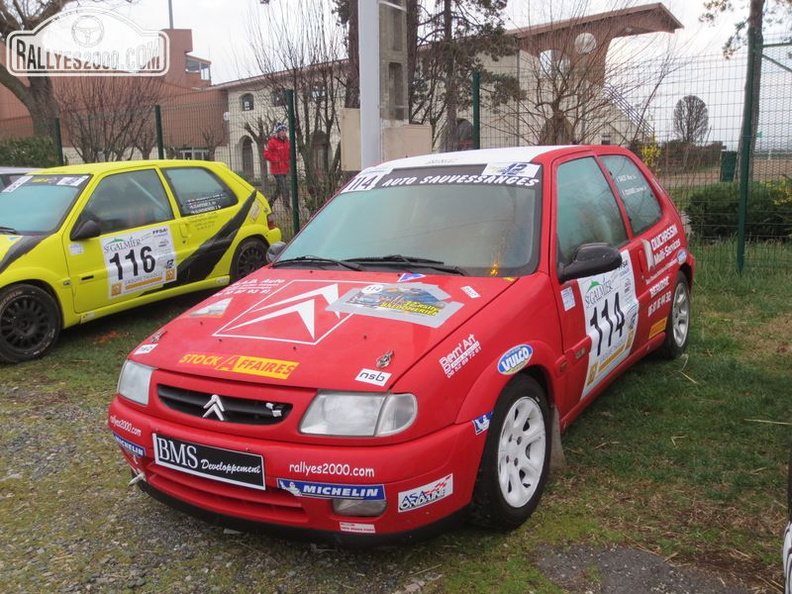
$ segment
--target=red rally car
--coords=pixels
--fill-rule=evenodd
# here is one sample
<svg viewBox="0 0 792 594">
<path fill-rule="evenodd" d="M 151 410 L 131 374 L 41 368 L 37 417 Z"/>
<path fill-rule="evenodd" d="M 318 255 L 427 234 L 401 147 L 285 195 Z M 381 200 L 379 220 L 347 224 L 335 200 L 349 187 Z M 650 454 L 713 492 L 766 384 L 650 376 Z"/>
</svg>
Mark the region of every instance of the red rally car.
<svg viewBox="0 0 792 594">
<path fill-rule="evenodd" d="M 350 543 L 400 541 L 420 536 L 461 517 L 500 530 L 522 525 L 535 508 L 546 484 L 552 443 L 560 455 L 560 434 L 617 375 L 651 351 L 670 358 L 680 355 L 688 343 L 694 258 L 689 253 L 681 217 L 653 174 L 630 152 L 611 145 L 496 149 L 411 157 L 366 169 L 349 182 L 288 245 L 272 246 L 272 264 L 225 288 L 160 329 L 128 355 L 109 412 L 109 426 L 142 489 L 170 505 L 234 528 L 271 530 Z"/>
</svg>

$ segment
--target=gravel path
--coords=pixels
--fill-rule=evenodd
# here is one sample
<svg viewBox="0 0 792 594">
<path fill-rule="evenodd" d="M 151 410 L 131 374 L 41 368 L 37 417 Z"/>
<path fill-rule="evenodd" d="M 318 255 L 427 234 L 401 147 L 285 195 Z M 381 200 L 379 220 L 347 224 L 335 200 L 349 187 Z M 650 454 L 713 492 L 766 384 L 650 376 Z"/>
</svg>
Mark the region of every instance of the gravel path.
<svg viewBox="0 0 792 594">
<path fill-rule="evenodd" d="M 108 394 L 86 398 L 86 405 L 78 406 L 61 397 L 30 394 L 0 383 L 0 514 L 0 593 L 111 592 L 223 593 L 227 592 L 408 594 L 468 591 L 457 574 L 471 559 L 463 544 L 471 538 L 503 543 L 504 555 L 516 554 L 539 560 L 535 568 L 559 589 L 549 591 L 585 594 L 745 594 L 749 592 L 692 570 L 677 568 L 646 552 L 625 548 L 595 549 L 584 547 L 515 552 L 520 539 L 509 536 L 492 537 L 483 533 L 450 534 L 421 545 L 388 550 L 350 551 L 226 531 L 183 515 L 147 497 L 135 487 L 127 487 L 129 473 L 105 424 Z"/>
</svg>

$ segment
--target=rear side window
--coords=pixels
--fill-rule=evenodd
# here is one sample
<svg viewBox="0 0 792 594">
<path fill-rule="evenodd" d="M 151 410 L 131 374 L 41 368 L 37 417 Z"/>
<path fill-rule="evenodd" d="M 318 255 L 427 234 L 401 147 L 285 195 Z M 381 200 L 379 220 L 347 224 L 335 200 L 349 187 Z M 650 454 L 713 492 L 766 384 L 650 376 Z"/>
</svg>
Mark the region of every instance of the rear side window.
<svg viewBox="0 0 792 594">
<path fill-rule="evenodd" d="M 163 171 L 170 185 L 178 204 L 181 214 L 185 216 L 194 215 L 217 210 L 235 205 L 237 201 L 235 194 L 213 174 L 207 170 L 199 167 L 183 167 L 181 168 L 168 168 Z"/>
<path fill-rule="evenodd" d="M 588 157 L 564 163 L 559 166 L 557 173 L 557 222 L 558 262 L 565 264 L 570 263 L 577 249 L 583 244 L 603 242 L 615 247 L 619 247 L 627 242 L 627 234 L 619 207 L 603 172 L 594 158 Z"/>
<path fill-rule="evenodd" d="M 661 219 L 661 207 L 648 181 L 640 170 L 629 158 L 618 155 L 600 157 L 610 173 L 622 199 L 634 234 L 639 234 L 650 228 Z"/>
</svg>

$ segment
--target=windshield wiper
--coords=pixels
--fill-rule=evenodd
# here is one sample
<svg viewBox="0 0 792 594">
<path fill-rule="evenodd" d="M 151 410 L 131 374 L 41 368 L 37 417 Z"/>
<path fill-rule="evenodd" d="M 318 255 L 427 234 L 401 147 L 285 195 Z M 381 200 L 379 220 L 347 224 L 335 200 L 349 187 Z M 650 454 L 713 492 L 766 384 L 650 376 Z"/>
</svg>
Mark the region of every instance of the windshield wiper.
<svg viewBox="0 0 792 594">
<path fill-rule="evenodd" d="M 360 265 L 342 260 L 333 259 L 310 255 L 304 255 L 298 257 L 275 261 L 272 265 L 273 268 L 294 263 L 307 263 L 332 264 L 358 271 L 362 269 Z"/>
<path fill-rule="evenodd" d="M 469 274 L 463 269 L 454 265 L 448 265 L 441 261 L 437 260 L 419 257 L 407 256 L 399 254 L 392 254 L 385 256 L 359 257 L 349 259 L 349 261 L 367 264 L 404 265 L 404 264 L 433 269 L 434 270 L 462 275 Z"/>
<path fill-rule="evenodd" d="M 0 233 L 6 234 L 19 235 L 18 231 L 14 228 L 0 225 Z"/>
</svg>

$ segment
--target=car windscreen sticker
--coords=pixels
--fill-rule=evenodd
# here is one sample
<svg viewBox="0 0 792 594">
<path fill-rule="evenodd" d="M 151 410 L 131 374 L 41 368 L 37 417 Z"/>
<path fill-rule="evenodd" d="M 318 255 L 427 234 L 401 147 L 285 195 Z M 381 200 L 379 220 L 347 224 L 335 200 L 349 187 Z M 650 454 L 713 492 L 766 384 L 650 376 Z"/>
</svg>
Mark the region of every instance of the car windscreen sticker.
<svg viewBox="0 0 792 594">
<path fill-rule="evenodd" d="M 463 303 L 447 301 L 450 296 L 436 286 L 422 283 L 410 283 L 409 285 L 399 284 L 377 284 L 350 290 L 342 297 L 328 307 L 328 311 L 362 315 L 417 324 L 434 328 L 438 328 L 457 311 L 462 307 Z"/>
<path fill-rule="evenodd" d="M 156 434 L 152 434 L 156 464 L 189 474 L 218 481 L 252 488 L 265 491 L 264 459 L 261 455 L 224 449 L 180 440 Z"/>
<path fill-rule="evenodd" d="M 540 169 L 540 165 L 524 162 L 509 162 L 505 163 L 491 163 L 487 165 L 481 175 L 514 176 L 532 178 L 536 178 Z"/>
<path fill-rule="evenodd" d="M 342 192 L 363 191 L 369 190 L 375 187 L 382 178 L 389 173 L 387 170 L 376 170 L 372 172 L 367 170 L 354 177 L 343 189 Z"/>
<path fill-rule="evenodd" d="M 28 175 L 29 176 L 23 176 L 17 179 L 10 184 L 1 190 L 4 193 L 9 193 L 13 191 L 20 186 L 28 181 L 33 177 Z"/>
<path fill-rule="evenodd" d="M 308 482 L 304 481 L 279 478 L 277 482 L 279 488 L 287 491 L 298 497 L 309 497 L 329 499 L 345 499 L 374 501 L 385 500 L 385 494 L 384 485 L 352 485 Z"/>
<path fill-rule="evenodd" d="M 169 225 L 161 227 L 130 231 L 125 233 L 108 235 L 101 238 L 101 247 L 108 276 L 108 291 L 110 299 L 161 285 L 176 279 L 176 255 Z"/>
<path fill-rule="evenodd" d="M 586 397 L 616 366 L 629 356 L 635 337 L 639 308 L 635 290 L 634 272 L 629 252 L 622 251 L 622 264 L 617 270 L 579 279 L 578 283 L 584 308 L 584 318 L 588 335 L 592 341 L 589 353 L 587 377 L 581 398 Z"/>
</svg>

